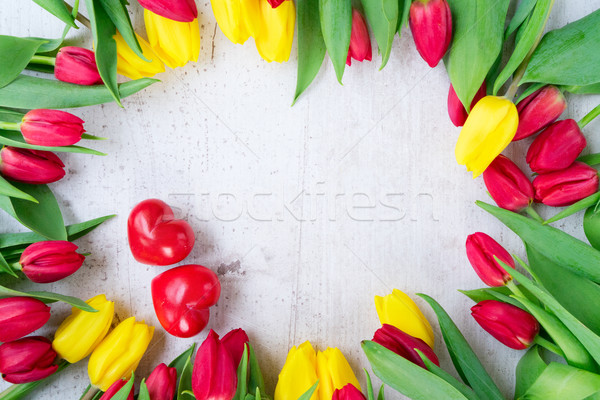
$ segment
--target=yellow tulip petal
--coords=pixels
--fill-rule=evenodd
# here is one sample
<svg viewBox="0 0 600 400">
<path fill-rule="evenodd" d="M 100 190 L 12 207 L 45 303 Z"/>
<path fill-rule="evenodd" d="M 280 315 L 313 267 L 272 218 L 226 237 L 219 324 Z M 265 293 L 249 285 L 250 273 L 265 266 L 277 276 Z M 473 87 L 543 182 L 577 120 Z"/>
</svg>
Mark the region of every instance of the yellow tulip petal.
<svg viewBox="0 0 600 400">
<path fill-rule="evenodd" d="M 151 77 L 157 74 L 165 71 L 164 65 L 153 51 L 148 42 L 136 34 L 139 43 L 145 58 L 151 61 L 146 61 L 139 57 L 127 44 L 120 33 L 113 35 L 117 45 L 117 70 L 119 74 L 126 76 L 132 79 L 139 79 L 143 77 Z"/>
<path fill-rule="evenodd" d="M 342 353 L 338 348 L 328 348 L 323 352 L 318 352 L 317 357 L 317 370 L 319 381 L 319 396 L 320 400 L 330 400 L 335 390 L 340 389 L 350 383 L 360 390 L 360 385 L 348 362 Z"/>
<path fill-rule="evenodd" d="M 296 400 L 317 382 L 316 365 L 316 353 L 311 344 L 307 341 L 298 347 L 292 347 L 289 352 L 284 365 L 279 375 L 274 398 L 276 400 Z M 311 400 L 318 400 L 318 389 L 311 398 Z"/>
<path fill-rule="evenodd" d="M 258 51 L 262 58 L 269 62 L 284 62 L 288 60 L 290 55 L 293 39 L 295 19 L 295 8 L 292 0 L 286 0 L 274 10 L 270 5 L 267 0 L 259 0 L 262 17 L 262 26 L 260 32 L 255 38 L 255 43 Z"/>
<path fill-rule="evenodd" d="M 181 67 L 190 61 L 197 61 L 199 55 L 200 43 L 199 23 L 197 18 L 191 22 L 179 22 L 168 19 L 144 9 L 144 18 L 150 45 L 153 50 L 164 63 L 171 68 Z"/>
</svg>

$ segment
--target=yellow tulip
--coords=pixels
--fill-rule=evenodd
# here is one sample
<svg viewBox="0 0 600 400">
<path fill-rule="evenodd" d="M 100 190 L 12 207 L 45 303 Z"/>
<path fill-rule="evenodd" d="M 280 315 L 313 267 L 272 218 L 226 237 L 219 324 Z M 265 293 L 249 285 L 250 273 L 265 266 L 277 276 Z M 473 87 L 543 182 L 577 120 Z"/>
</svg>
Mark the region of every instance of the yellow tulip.
<svg viewBox="0 0 600 400">
<path fill-rule="evenodd" d="M 146 61 L 140 58 L 127 44 L 120 33 L 118 32 L 113 36 L 117 45 L 117 69 L 118 73 L 132 79 L 139 79 L 145 77 L 151 77 L 157 74 L 165 71 L 164 65 L 153 51 L 148 42 L 136 34 L 137 39 L 139 43 L 145 58 L 151 61 Z"/>
<path fill-rule="evenodd" d="M 296 400 L 313 386 L 318 380 L 316 371 L 317 365 L 317 360 L 316 352 L 308 340 L 298 347 L 292 347 L 289 352 L 284 365 L 280 373 L 275 392 L 274 400 Z M 318 392 L 316 391 L 311 398 L 311 400 L 318 400 Z"/>
<path fill-rule="evenodd" d="M 294 33 L 295 15 L 295 8 L 292 0 L 283 1 L 277 8 L 273 9 L 267 0 L 259 0 L 262 14 L 262 27 L 259 34 L 255 37 L 255 41 L 257 49 L 262 58 L 270 63 L 272 61 L 283 62 L 288 61 L 291 51 Z"/>
<path fill-rule="evenodd" d="M 394 289 L 392 293 L 383 297 L 375 296 L 375 304 L 381 325 L 386 324 L 392 325 L 410 335 L 421 339 L 427 343 L 432 349 L 434 346 L 434 337 L 432 328 L 428 321 L 414 302 L 410 297 L 398 289 Z"/>
<path fill-rule="evenodd" d="M 515 136 L 519 119 L 517 109 L 511 101 L 503 97 L 487 96 L 479 101 L 472 110 L 461 131 L 455 149 L 455 154 L 458 164 L 466 166 L 468 171 L 472 171 L 474 178 L 480 175 L 491 163 L 508 145 Z"/>
<path fill-rule="evenodd" d="M 158 15 L 144 9 L 144 19 L 150 45 L 154 51 L 165 64 L 171 68 L 182 67 L 189 61 L 197 61 L 199 57 L 200 45 L 200 34 L 198 20 L 197 18 L 191 22 L 180 22 L 171 20 Z"/>
<path fill-rule="evenodd" d="M 130 317 L 119 324 L 96 348 L 90 357 L 88 364 L 88 374 L 92 385 L 105 392 L 116 381 L 123 378 L 129 378 L 131 374 L 137 367 L 153 336 L 154 327 L 149 326 L 142 322 L 136 322 L 134 317 Z"/>
<path fill-rule="evenodd" d="M 331 400 L 335 389 L 341 389 L 349 383 L 360 390 L 360 385 L 348 362 L 342 353 L 338 348 L 328 348 L 323 352 L 319 351 L 317 355 L 317 373 L 319 381 L 318 391 L 320 400 Z"/>
<path fill-rule="evenodd" d="M 261 13 L 259 0 L 211 0 L 212 9 L 216 20 L 221 30 L 229 40 L 236 44 L 242 44 L 251 36 L 256 37 L 260 30 L 261 26 L 260 22 L 261 18 Z"/>
<path fill-rule="evenodd" d="M 114 303 L 107 300 L 104 294 L 101 294 L 89 299 L 86 303 L 97 310 L 97 312 L 86 312 L 74 307 L 72 309 L 72 314 L 63 321 L 56 331 L 54 340 L 52 344 L 53 348 L 57 353 L 61 357 L 70 363 L 74 363 L 79 361 L 89 355 L 98 345 L 106 335 L 111 325 L 114 315 Z"/>
</svg>

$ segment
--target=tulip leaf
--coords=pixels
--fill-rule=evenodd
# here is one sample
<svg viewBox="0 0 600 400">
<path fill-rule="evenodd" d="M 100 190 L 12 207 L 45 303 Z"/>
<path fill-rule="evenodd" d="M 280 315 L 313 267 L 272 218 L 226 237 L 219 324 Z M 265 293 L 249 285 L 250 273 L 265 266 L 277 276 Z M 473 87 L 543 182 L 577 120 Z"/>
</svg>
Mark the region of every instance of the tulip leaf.
<svg viewBox="0 0 600 400">
<path fill-rule="evenodd" d="M 448 53 L 444 61 L 452 84 L 459 98 L 466 109 L 470 109 L 470 105 L 475 95 L 502 50 L 505 21 L 510 0 L 454 0 L 449 2 L 453 21 L 453 39 Z"/>
<path fill-rule="evenodd" d="M 139 57 L 145 61 L 149 61 L 144 57 L 143 52 L 135 34 L 125 3 L 121 0 L 100 0 L 101 4 L 119 33 L 120 33 L 127 44 L 135 53 Z"/>
<path fill-rule="evenodd" d="M 36 199 L 27 193 L 17 188 L 7 181 L 7 180 L 0 176 L 0 195 L 17 198 L 37 203 L 39 202 Z"/>
<path fill-rule="evenodd" d="M 593 153 L 595 154 L 590 154 L 582 156 L 581 156 L 576 160 L 585 163 L 591 166 L 592 166 L 600 164 L 600 153 Z"/>
<path fill-rule="evenodd" d="M 522 215 L 478 201 L 477 205 L 497 218 L 520 237 L 525 243 L 557 264 L 566 268 L 597 283 L 600 282 L 600 252 L 581 241 L 562 231 L 548 225 L 543 225 Z"/>
<path fill-rule="evenodd" d="M 0 106 L 13 108 L 34 109 L 41 108 L 58 109 L 80 107 L 111 102 L 113 97 L 106 87 L 102 85 L 86 86 L 67 83 L 51 79 L 46 79 L 24 75 L 20 75 L 11 83 L 0 89 Z M 127 97 L 159 81 L 155 79 L 143 78 L 119 84 L 119 90 L 121 97 Z"/>
<path fill-rule="evenodd" d="M 528 96 L 545 86 L 545 84 L 543 83 L 536 83 L 527 87 L 527 89 L 522 92 L 517 98 L 515 102 L 516 106 L 519 103 Z"/>
<path fill-rule="evenodd" d="M 179 380 L 177 388 L 177 393 L 176 400 L 195 400 L 194 396 L 190 396 L 187 392 L 190 392 L 192 388 L 192 373 L 191 352 L 187 358 L 182 370 L 179 376 Z"/>
<path fill-rule="evenodd" d="M 600 200 L 600 191 L 583 199 L 578 201 L 555 215 L 544 222 L 544 224 L 552 223 L 565 218 L 598 203 Z"/>
<path fill-rule="evenodd" d="M 46 303 L 51 303 L 60 301 L 87 312 L 97 312 L 97 310 L 90 306 L 82 300 L 75 297 L 54 293 L 42 291 L 22 292 L 2 286 L 0 286 L 0 298 L 20 296 L 25 297 L 29 297 L 38 299 Z"/>
<path fill-rule="evenodd" d="M 299 97 L 308 87 L 313 81 L 320 69 L 324 59 L 326 50 L 320 24 L 319 13 L 318 0 L 305 0 L 297 2 L 298 43 L 297 46 L 298 56 L 297 81 L 293 105 Z"/>
<path fill-rule="evenodd" d="M 352 9 L 351 0 L 319 0 L 319 14 L 322 32 L 325 45 L 333 64 L 338 81 L 341 85 L 349 48 L 352 25 Z"/>
<path fill-rule="evenodd" d="M 423 368 L 396 354 L 379 344 L 372 341 L 362 341 L 362 348 L 370 363 L 374 373 L 387 385 L 408 397 L 414 400 L 429 400 L 433 399 L 456 400 L 468 400 L 463 394 L 449 383 Z"/>
<path fill-rule="evenodd" d="M 298 398 L 298 400 L 309 400 L 312 398 L 313 394 L 317 389 L 318 388 L 319 382 L 317 381 L 314 385 Z"/>
<path fill-rule="evenodd" d="M 583 224 L 584 232 L 588 240 L 592 246 L 598 250 L 600 250 L 600 211 L 597 206 L 590 207 L 586 212 L 583 219 Z"/>
<path fill-rule="evenodd" d="M 237 371 L 237 385 L 236 392 L 232 400 L 245 400 L 246 396 L 248 393 L 248 347 L 245 343 L 244 348 L 241 360 L 238 366 Z"/>
<path fill-rule="evenodd" d="M 196 344 L 194 342 L 190 347 L 170 362 L 169 367 L 177 369 L 177 376 L 180 377 L 187 361 L 192 356 L 195 349 Z"/>
<path fill-rule="evenodd" d="M 564 85 L 560 86 L 560 89 L 574 94 L 600 94 L 600 82 L 588 85 L 579 86 L 577 85 Z"/>
<path fill-rule="evenodd" d="M 540 347 L 533 345 L 521 359 L 517 365 L 516 370 L 516 381 L 514 398 L 517 399 L 521 397 L 528 390 L 548 366 L 541 356 L 540 351 Z"/>
<path fill-rule="evenodd" d="M 383 383 L 380 387 L 380 391 L 379 389 L 377 400 L 385 400 L 384 390 L 385 386 Z"/>
<path fill-rule="evenodd" d="M 106 156 L 106 154 L 95 150 L 76 145 L 64 146 L 44 146 L 34 145 L 26 143 L 23 137 L 19 132 L 0 130 L 0 144 L 2 145 L 22 148 L 48 151 L 77 153 Z"/>
<path fill-rule="evenodd" d="M 78 29 L 73 16 L 66 6 L 65 2 L 62 0 L 33 0 L 33 1 L 52 14 L 64 22 L 72 27 Z"/>
<path fill-rule="evenodd" d="M 398 25 L 400 20 L 399 15 L 399 0 L 361 0 L 362 5 L 368 22 L 376 39 L 382 59 L 380 70 L 384 68 L 389 59 L 395 34 L 398 29 Z"/>
<path fill-rule="evenodd" d="M 441 331 L 449 352 L 450 356 L 457 371 L 461 377 L 475 392 L 479 397 L 487 399 L 504 399 L 499 389 L 487 372 L 462 334 L 450 317 L 440 305 L 432 298 L 424 294 L 417 294 L 421 297 L 432 307 L 437 316 Z M 442 398 L 440 397 L 431 397 L 434 398 Z"/>
<path fill-rule="evenodd" d="M 399 0 L 398 5 L 398 21 L 396 30 L 400 36 L 401 34 L 401 29 L 409 24 L 408 23 L 410 12 L 410 8 L 413 0 Z"/>
<path fill-rule="evenodd" d="M 372 382 L 370 375 L 366 369 L 364 367 L 363 370 L 365 373 L 367 385 L 367 400 L 375 400 L 374 396 L 374 392 Z"/>
<path fill-rule="evenodd" d="M 521 26 L 528 18 L 535 7 L 538 0 L 521 0 L 512 18 L 505 31 L 505 40 Z"/>
<path fill-rule="evenodd" d="M 4 35 L 0 35 L 0 88 L 4 87 L 18 77 L 28 64 L 40 46 L 45 42 L 43 39 L 25 38 Z"/>
<path fill-rule="evenodd" d="M 421 358 L 425 365 L 428 370 L 432 373 L 441 378 L 450 384 L 462 393 L 467 399 L 472 400 L 479 400 L 479 397 L 475 394 L 471 388 L 458 380 L 430 360 L 421 350 L 415 349 Z"/>
<path fill-rule="evenodd" d="M 249 352 L 249 370 L 248 391 L 251 392 L 258 390 L 264 393 L 266 393 L 265 385 L 263 376 L 259 364 L 252 346 L 248 342 L 247 345 Z"/>
<path fill-rule="evenodd" d="M 140 385 L 140 389 L 137 398 L 137 400 L 151 400 L 149 391 L 148 390 L 147 386 L 144 379 L 142 381 Z"/>
<path fill-rule="evenodd" d="M 132 372 L 130 379 L 128 379 L 127 383 L 113 395 L 109 398 L 112 400 L 127 400 L 133 388 L 134 382 L 134 373 Z"/>
<path fill-rule="evenodd" d="M 53 39 L 35 38 L 30 39 L 37 39 L 45 41 L 38 49 L 36 53 L 46 53 L 51 52 L 59 48 L 63 42 L 66 36 L 72 27 L 75 27 L 77 30 L 77 27 L 69 24 L 67 24 L 63 30 L 63 32 L 60 38 Z M 79 5 L 79 0 L 75 0 L 73 3 L 72 10 L 71 14 L 73 18 L 77 17 Z"/>
<path fill-rule="evenodd" d="M 0 273 L 6 273 L 11 275 L 16 278 L 18 278 L 18 276 L 11 266 L 8 263 L 1 253 L 0 254 Z"/>
<path fill-rule="evenodd" d="M 498 300 L 502 296 L 510 296 L 511 292 L 509 288 L 505 286 L 498 287 L 487 287 L 478 289 L 468 290 L 457 290 L 468 297 L 476 303 L 486 300 Z M 518 285 L 520 291 L 530 300 L 536 302 L 537 298 L 529 293 L 524 287 Z"/>
<path fill-rule="evenodd" d="M 533 54 L 521 82 L 541 82 L 560 85 L 573 85 L 582 86 L 600 83 L 600 42 L 600 9 L 581 19 L 567 25 L 562 28 L 548 32 L 542 39 L 539 45 Z"/>
<path fill-rule="evenodd" d="M 519 399 L 533 399 L 556 400 L 560 399 L 579 400 L 583 400 L 596 393 L 600 390 L 600 375 L 566 365 L 552 362 L 544 369 L 535 381 Z"/>
</svg>

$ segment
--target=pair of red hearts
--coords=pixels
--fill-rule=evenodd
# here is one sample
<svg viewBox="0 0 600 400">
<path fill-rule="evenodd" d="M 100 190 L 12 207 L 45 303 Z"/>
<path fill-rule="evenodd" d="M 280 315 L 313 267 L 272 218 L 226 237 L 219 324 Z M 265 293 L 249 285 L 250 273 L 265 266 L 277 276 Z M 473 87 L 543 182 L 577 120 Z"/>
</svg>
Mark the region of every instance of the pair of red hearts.
<svg viewBox="0 0 600 400">
<path fill-rule="evenodd" d="M 160 274 L 152 280 L 151 288 L 154 307 L 158 320 L 168 333 L 180 337 L 192 337 L 205 328 L 209 319 L 209 308 L 218 302 L 221 288 L 219 280 L 214 272 L 200 265 L 191 264 L 176 267 Z M 177 263 L 187 257 L 193 248 L 195 240 L 194 232 L 185 220 L 175 219 L 172 209 L 163 201 L 156 199 L 147 199 L 135 206 L 128 219 L 128 238 L 131 251 L 136 260 L 145 264 L 162 266 Z"/>
</svg>

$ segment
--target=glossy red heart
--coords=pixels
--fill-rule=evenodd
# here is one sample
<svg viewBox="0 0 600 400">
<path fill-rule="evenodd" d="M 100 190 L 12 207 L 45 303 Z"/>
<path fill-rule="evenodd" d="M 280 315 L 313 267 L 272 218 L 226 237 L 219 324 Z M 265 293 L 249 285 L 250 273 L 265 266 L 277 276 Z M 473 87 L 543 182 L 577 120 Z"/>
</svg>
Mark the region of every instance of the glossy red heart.
<svg viewBox="0 0 600 400">
<path fill-rule="evenodd" d="M 152 265 L 169 265 L 179 262 L 189 255 L 193 247 L 195 240 L 194 232 L 186 221 L 175 219 L 172 209 L 163 201 L 156 199 L 149 199 L 141 202 L 134 207 L 129 216 L 128 223 L 128 238 L 131 251 L 135 259 L 142 263 Z"/>
<path fill-rule="evenodd" d="M 215 305 L 220 297 L 221 287 L 218 277 L 213 271 L 200 265 L 189 264 L 176 267 L 162 273 L 152 280 L 151 287 L 154 309 L 160 323 L 167 332 L 175 336 L 185 338 L 194 336 L 205 328 L 209 319 L 209 307 Z"/>
</svg>

